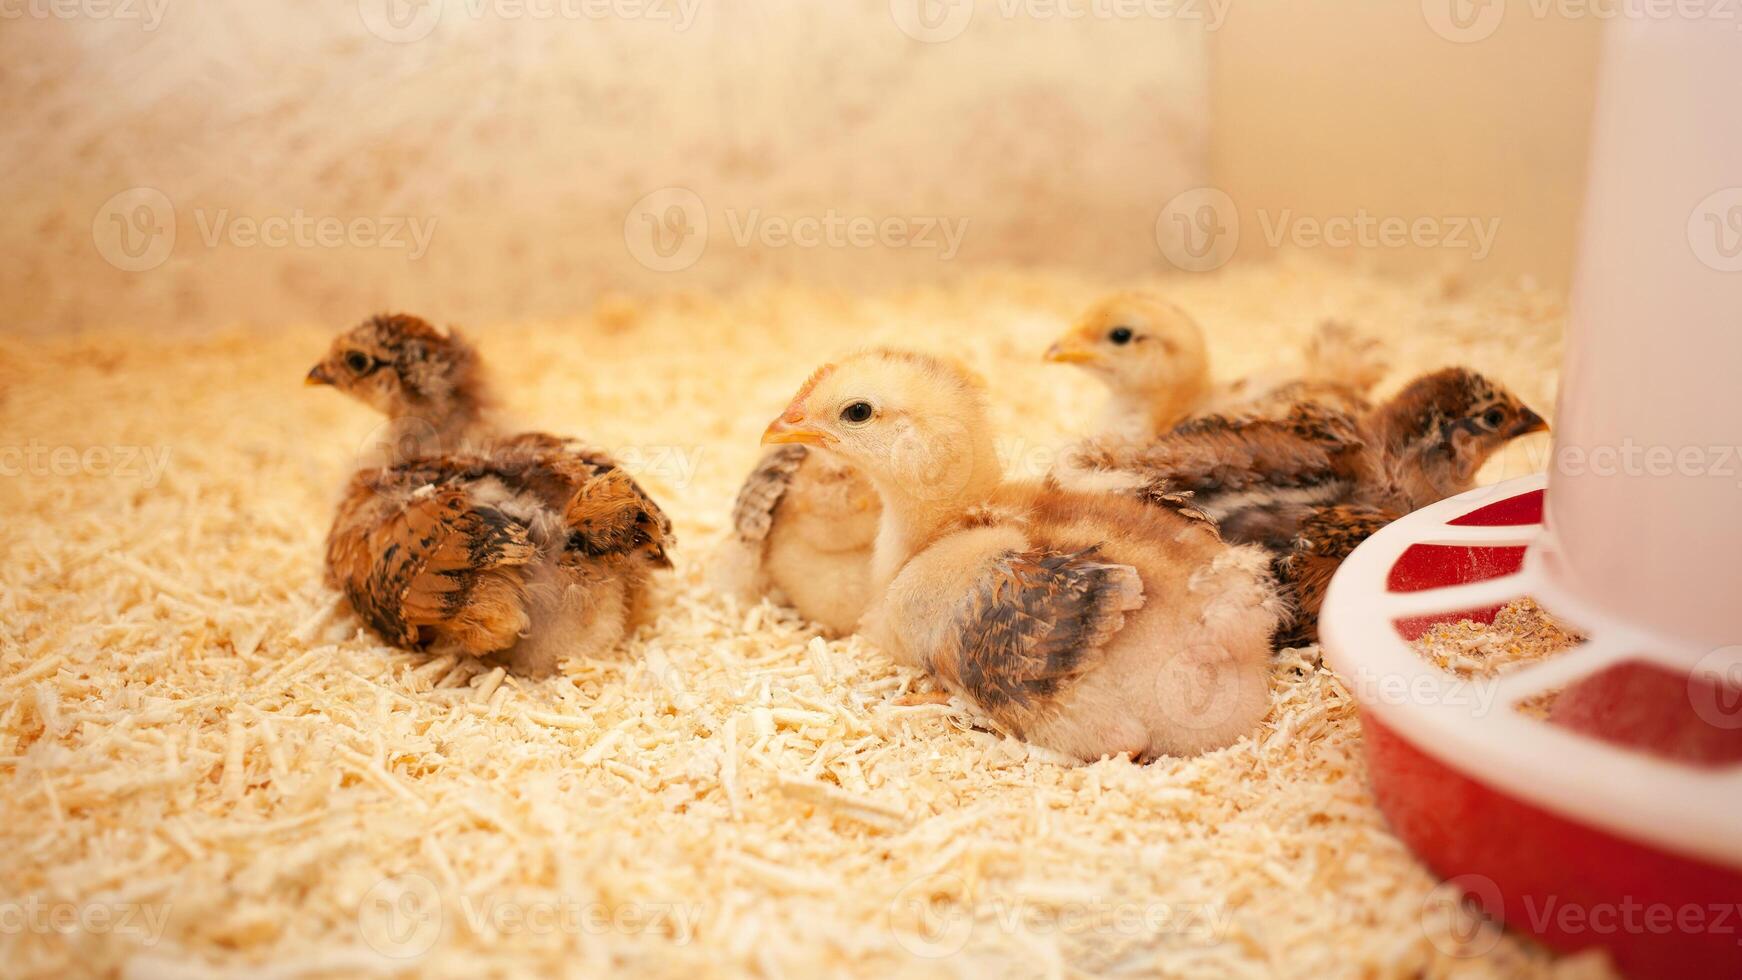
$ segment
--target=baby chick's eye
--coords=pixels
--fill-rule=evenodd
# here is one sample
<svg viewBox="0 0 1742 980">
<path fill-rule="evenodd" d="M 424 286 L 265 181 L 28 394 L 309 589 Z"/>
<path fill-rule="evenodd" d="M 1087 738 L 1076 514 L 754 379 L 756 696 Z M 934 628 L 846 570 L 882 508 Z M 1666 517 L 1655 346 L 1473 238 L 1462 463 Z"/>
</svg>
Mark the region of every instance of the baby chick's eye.
<svg viewBox="0 0 1742 980">
<path fill-rule="evenodd" d="M 1482 417 L 1482 421 L 1485 426 L 1492 430 L 1498 430 L 1505 420 L 1505 413 L 1499 408 L 1491 408 L 1486 411 Z"/>
<path fill-rule="evenodd" d="M 1134 333 L 1131 328 L 1122 326 L 1112 329 L 1108 335 L 1108 339 L 1113 343 L 1117 345 L 1124 345 L 1130 343 L 1134 338 Z"/>
<path fill-rule="evenodd" d="M 841 419 L 845 422 L 852 424 L 862 424 L 870 420 L 874 413 L 873 406 L 866 401 L 856 401 L 845 406 L 841 412 Z"/>
<path fill-rule="evenodd" d="M 366 373 L 376 362 L 368 355 L 359 351 L 352 351 L 344 354 L 344 362 L 347 368 L 354 373 L 360 375 Z"/>
</svg>

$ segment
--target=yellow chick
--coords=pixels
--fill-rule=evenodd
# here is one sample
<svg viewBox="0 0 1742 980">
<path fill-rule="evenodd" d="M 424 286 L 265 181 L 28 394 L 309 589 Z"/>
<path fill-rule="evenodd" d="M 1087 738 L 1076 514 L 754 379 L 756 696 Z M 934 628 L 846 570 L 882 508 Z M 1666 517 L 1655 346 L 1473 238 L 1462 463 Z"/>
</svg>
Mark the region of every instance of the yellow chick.
<svg viewBox="0 0 1742 980">
<path fill-rule="evenodd" d="M 1163 509 L 1125 495 L 1068 491 L 1053 484 L 1004 481 L 978 380 L 963 369 L 933 356 L 877 349 L 816 371 L 763 436 L 766 444 L 809 446 L 839 456 L 867 476 L 884 503 L 870 565 L 873 599 L 860 629 L 899 662 L 926 670 L 1015 735 L 1084 760 L 1125 754 L 1144 761 L 1165 754 L 1192 754 L 1227 745 L 1256 727 L 1268 708 L 1270 641 L 1283 613 L 1263 550 L 1224 544 L 1211 524 L 1182 504 Z"/>
<path fill-rule="evenodd" d="M 1342 411 L 1363 411 L 1368 407 L 1366 394 L 1388 370 L 1379 344 L 1332 320 L 1321 324 L 1309 344 L 1303 368 L 1292 377 L 1278 370 L 1221 385 L 1213 384 L 1204 333 L 1196 321 L 1178 307 L 1147 291 L 1128 291 L 1109 296 L 1086 311 L 1046 353 L 1047 360 L 1080 366 L 1105 384 L 1110 393 L 1097 434 L 1102 438 L 1142 443 L 1158 438 L 1184 419 L 1204 413 L 1280 416 L 1302 401 L 1314 401 Z"/>
<path fill-rule="evenodd" d="M 855 469 L 838 458 L 796 444 L 780 446 L 766 454 L 741 487 L 733 512 L 733 533 L 715 567 L 716 585 L 747 600 L 769 593 L 836 636 L 853 632 L 869 598 L 870 562 L 881 509 L 875 489 Z"/>
</svg>

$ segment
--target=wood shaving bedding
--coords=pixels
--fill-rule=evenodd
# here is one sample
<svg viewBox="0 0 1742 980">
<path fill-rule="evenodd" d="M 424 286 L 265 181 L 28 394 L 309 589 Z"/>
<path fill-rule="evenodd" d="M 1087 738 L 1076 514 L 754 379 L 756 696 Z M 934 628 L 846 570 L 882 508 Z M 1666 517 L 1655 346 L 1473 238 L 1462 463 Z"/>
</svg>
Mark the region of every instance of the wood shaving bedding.
<svg viewBox="0 0 1742 980">
<path fill-rule="evenodd" d="M 1250 738 L 1197 759 L 1079 765 L 1002 735 L 858 638 L 824 641 L 786 609 L 736 606 L 703 586 L 710 549 L 723 538 L 736 484 L 758 455 L 757 434 L 816 363 L 847 348 L 889 341 L 956 354 L 989 377 L 1006 455 L 1034 467 L 1098 413 L 1100 394 L 1085 376 L 1042 364 L 1039 354 L 1073 314 L 1115 283 L 1024 271 L 871 296 L 771 284 L 717 299 L 681 294 L 566 321 L 468 325 L 527 424 L 581 435 L 619 453 L 679 523 L 678 569 L 660 589 L 660 622 L 637 633 L 617 660 L 567 664 L 565 677 L 533 683 L 482 665 L 384 648 L 320 583 L 321 542 L 346 466 L 379 422 L 350 401 L 300 386 L 339 323 L 174 340 L 119 331 L 8 345 L 29 367 L 0 396 L 5 446 L 168 450 L 159 480 L 94 465 L 1 475 L 0 726 L 0 955 L 7 975 L 169 977 L 537 974 L 1312 977 L 1603 975 L 1597 957 L 1562 959 L 1512 936 L 1469 956 L 1423 911 L 1435 881 L 1385 829 L 1367 791 L 1353 706 L 1310 649 L 1278 656 L 1273 711 Z M 1330 315 L 1384 337 L 1397 349 L 1394 378 L 1456 360 L 1495 374 L 1537 406 L 1551 404 L 1563 312 L 1554 298 L 1523 288 L 1468 290 L 1294 259 L 1157 283 L 1205 323 L 1221 377 L 1268 367 Z M 1490 480 L 1540 467 L 1527 445 L 1495 461 Z"/>
</svg>

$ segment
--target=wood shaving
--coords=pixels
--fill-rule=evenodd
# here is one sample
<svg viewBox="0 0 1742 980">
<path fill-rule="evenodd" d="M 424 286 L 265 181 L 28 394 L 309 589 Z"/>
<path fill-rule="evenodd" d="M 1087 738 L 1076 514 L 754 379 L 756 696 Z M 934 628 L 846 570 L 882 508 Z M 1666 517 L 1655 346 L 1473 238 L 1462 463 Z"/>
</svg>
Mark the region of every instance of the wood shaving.
<svg viewBox="0 0 1742 980">
<path fill-rule="evenodd" d="M 1024 476 L 1097 415 L 1102 395 L 1085 375 L 1043 364 L 1039 355 L 1079 310 L 1117 283 L 1025 270 L 882 294 L 757 285 L 717 298 L 684 294 L 575 320 L 469 325 L 526 425 L 582 435 L 617 452 L 679 522 L 678 567 L 655 598 L 659 616 L 611 660 L 567 664 L 563 676 L 531 683 L 481 664 L 398 651 L 378 643 L 321 583 L 322 541 L 341 479 L 379 421 L 364 408 L 300 382 L 340 324 L 285 325 L 175 341 L 122 330 L 8 343 L 22 365 L 0 397 L 6 443 L 24 447 L 145 447 L 170 453 L 158 482 L 119 472 L 0 476 L 0 790 L 0 906 L 136 907 L 135 928 L 0 929 L 0 959 L 8 976 L 701 975 L 997 975 L 1546 977 L 1594 969 L 1509 935 L 1468 957 L 1430 935 L 1422 914 L 1435 880 L 1386 830 L 1366 788 L 1356 710 L 1310 648 L 1277 657 L 1273 711 L 1251 737 L 1200 758 L 1078 765 L 999 733 L 858 638 L 824 640 L 786 609 L 738 605 L 706 590 L 704 573 L 762 429 L 816 364 L 846 349 L 891 341 L 956 354 L 990 379 L 1003 447 Z M 1551 405 L 1563 314 L 1553 297 L 1516 288 L 1459 292 L 1293 259 L 1150 283 L 1202 319 L 1223 378 L 1273 365 L 1330 315 L 1387 339 L 1401 378 L 1451 361 L 1492 372 L 1537 407 Z M 1539 468 L 1541 448 L 1517 447 L 1484 474 L 1489 481 Z"/>
</svg>

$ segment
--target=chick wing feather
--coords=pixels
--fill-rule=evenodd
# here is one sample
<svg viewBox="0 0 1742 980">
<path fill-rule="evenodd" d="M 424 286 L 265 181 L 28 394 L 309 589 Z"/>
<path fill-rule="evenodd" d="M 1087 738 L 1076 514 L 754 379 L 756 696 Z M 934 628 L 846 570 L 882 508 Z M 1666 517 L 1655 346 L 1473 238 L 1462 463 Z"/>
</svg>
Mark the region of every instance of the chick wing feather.
<svg viewBox="0 0 1742 980">
<path fill-rule="evenodd" d="M 743 542 L 753 544 L 764 541 L 773 527 L 775 510 L 792 485 L 795 478 L 809 451 L 804 445 L 791 444 L 778 447 L 765 455 L 744 482 L 735 501 L 732 518 L 735 531 Z"/>
<path fill-rule="evenodd" d="M 1318 615 L 1331 579 L 1343 560 L 1365 540 L 1399 515 L 1379 508 L 1351 504 L 1320 507 L 1303 520 L 1291 550 L 1274 561 L 1273 568 L 1293 607 L 1293 620 L 1278 638 L 1278 646 L 1297 646 L 1317 642 Z"/>
<path fill-rule="evenodd" d="M 417 647 L 438 634 L 458 634 L 487 649 L 507 647 L 526 623 L 518 592 L 519 577 L 510 570 L 531 562 L 538 553 L 525 524 L 498 508 L 477 502 L 464 484 L 446 484 L 406 493 L 396 474 L 360 473 L 343 503 L 328 540 L 328 572 L 366 622 L 394 643 Z"/>
<path fill-rule="evenodd" d="M 1100 561 L 1097 547 L 1071 552 L 1042 549 L 1006 553 L 992 563 L 957 610 L 956 649 L 944 651 L 932 664 L 947 683 L 953 683 L 1001 723 L 1020 733 L 1032 722 L 1039 702 L 1049 699 L 1094 665 L 1098 654 L 1123 625 L 1126 613 L 1140 608 L 1144 602 L 1142 582 L 1134 567 Z"/>
<path fill-rule="evenodd" d="M 637 553 L 655 567 L 671 568 L 669 553 L 676 543 L 670 519 L 652 498 L 610 455 L 577 442 L 534 431 L 503 439 L 481 463 L 482 469 L 520 489 L 536 494 L 550 509 L 563 515 L 582 553 L 594 557 Z"/>
</svg>

